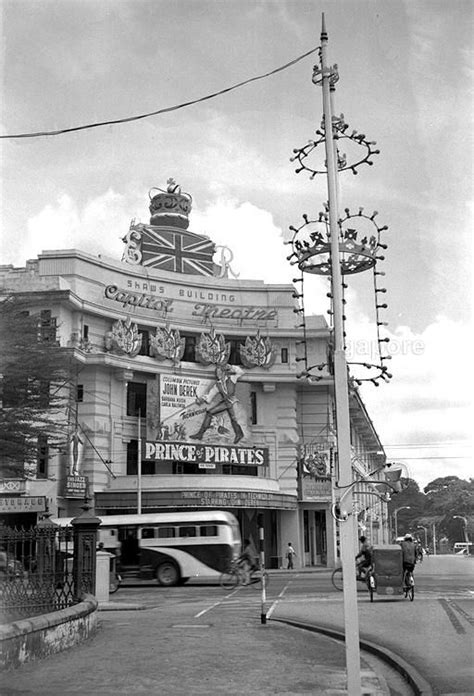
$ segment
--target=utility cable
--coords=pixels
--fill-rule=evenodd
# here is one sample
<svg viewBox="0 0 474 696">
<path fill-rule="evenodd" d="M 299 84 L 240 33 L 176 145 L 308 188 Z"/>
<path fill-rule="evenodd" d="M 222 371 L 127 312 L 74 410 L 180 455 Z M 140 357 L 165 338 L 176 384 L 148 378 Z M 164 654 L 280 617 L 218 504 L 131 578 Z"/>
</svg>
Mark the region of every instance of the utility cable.
<svg viewBox="0 0 474 696">
<path fill-rule="evenodd" d="M 315 47 L 282 66 L 265 73 L 240 82 L 236 84 L 213 93 L 187 102 L 143 114 L 118 119 L 110 120 L 56 130 L 4 135 L 0 135 L 0 139 L 6 139 L 35 138 L 53 136 L 89 129 L 131 122 L 174 111 L 217 97 L 256 81 L 269 77 L 290 67 L 317 51 L 319 47 Z"/>
</svg>

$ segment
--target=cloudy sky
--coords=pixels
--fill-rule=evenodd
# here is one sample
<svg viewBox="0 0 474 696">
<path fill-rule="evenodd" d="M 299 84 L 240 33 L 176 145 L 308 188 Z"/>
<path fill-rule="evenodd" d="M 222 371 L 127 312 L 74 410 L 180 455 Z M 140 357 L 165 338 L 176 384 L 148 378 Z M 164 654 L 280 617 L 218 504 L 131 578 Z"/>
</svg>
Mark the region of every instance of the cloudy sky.
<svg viewBox="0 0 474 696">
<path fill-rule="evenodd" d="M 388 225 L 384 309 L 393 380 L 389 385 L 363 387 L 362 395 L 391 460 L 403 462 L 420 486 L 441 475 L 472 476 L 471 440 L 472 418 L 471 316 L 472 306 L 472 89 L 473 21 L 471 0 L 122 0 L 1 0 L 3 101 L 0 128 L 1 135 L 49 131 L 139 115 L 196 100 L 283 66 L 319 45 L 321 13 L 325 12 L 329 38 L 328 59 L 340 67 L 335 106 L 352 128 L 378 143 L 381 153 L 356 176 L 345 172 L 340 179 L 342 207 L 379 211 L 378 222 Z M 317 215 L 327 197 L 324 178 L 294 173 L 293 150 L 315 137 L 322 113 L 321 91 L 311 83 L 315 53 L 285 70 L 201 103 L 141 120 L 50 137 L 1 139 L 2 198 L 1 203 L 2 244 L 0 262 L 19 266 L 45 249 L 74 248 L 119 259 L 131 218 L 148 222 L 148 191 L 173 176 L 193 197 L 191 228 L 234 250 L 233 266 L 242 278 L 261 278 L 268 282 L 289 282 L 296 274 L 286 260 L 290 225 L 300 226 L 303 214 Z M 363 277 L 349 287 L 347 311 L 350 354 L 367 359 L 373 348 L 373 304 Z M 305 303 L 308 312 L 322 314 L 328 309 L 323 282 L 316 278 L 306 284 Z"/>
</svg>

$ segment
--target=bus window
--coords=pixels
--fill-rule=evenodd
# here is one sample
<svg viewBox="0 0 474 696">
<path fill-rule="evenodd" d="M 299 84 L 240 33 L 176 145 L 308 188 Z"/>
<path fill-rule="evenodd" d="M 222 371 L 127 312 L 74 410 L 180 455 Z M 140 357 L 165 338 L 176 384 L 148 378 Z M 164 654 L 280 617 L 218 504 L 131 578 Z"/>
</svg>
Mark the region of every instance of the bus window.
<svg viewBox="0 0 474 696">
<path fill-rule="evenodd" d="M 147 527 L 143 528 L 142 529 L 141 534 L 141 538 L 144 539 L 151 539 L 155 537 L 155 528 Z"/>
<path fill-rule="evenodd" d="M 218 529 L 217 525 L 206 525 L 204 526 L 200 526 L 200 536 L 210 537 L 211 536 L 217 537 L 218 535 Z"/>
<path fill-rule="evenodd" d="M 179 529 L 179 536 L 182 537 L 195 537 L 196 535 L 196 527 L 194 526 L 181 526 Z"/>
<path fill-rule="evenodd" d="M 171 538 L 175 537 L 175 528 L 173 527 L 160 527 L 157 529 L 158 535 L 157 533 L 158 538 Z"/>
</svg>

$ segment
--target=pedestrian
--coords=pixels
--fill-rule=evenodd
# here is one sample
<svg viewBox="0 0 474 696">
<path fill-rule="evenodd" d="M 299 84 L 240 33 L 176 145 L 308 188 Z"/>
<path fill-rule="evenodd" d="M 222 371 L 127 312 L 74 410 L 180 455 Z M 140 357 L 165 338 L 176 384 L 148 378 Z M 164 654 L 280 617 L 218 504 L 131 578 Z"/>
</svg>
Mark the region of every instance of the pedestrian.
<svg viewBox="0 0 474 696">
<path fill-rule="evenodd" d="M 296 555 L 297 555 L 295 550 L 293 547 L 291 542 L 289 542 L 288 545 L 286 553 L 287 563 L 287 569 L 289 570 L 294 568 L 293 560 Z"/>
</svg>

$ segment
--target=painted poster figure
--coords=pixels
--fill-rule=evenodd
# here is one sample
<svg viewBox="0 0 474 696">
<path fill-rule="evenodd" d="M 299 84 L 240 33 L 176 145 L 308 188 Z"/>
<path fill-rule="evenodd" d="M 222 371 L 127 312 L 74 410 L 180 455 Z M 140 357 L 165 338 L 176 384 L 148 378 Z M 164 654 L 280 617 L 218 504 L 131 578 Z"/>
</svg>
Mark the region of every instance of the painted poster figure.
<svg viewBox="0 0 474 696">
<path fill-rule="evenodd" d="M 83 449 L 84 447 L 83 441 L 76 430 L 72 437 L 70 441 L 69 448 L 69 476 L 78 476 L 80 473 L 80 469 L 82 462 Z"/>
<path fill-rule="evenodd" d="M 207 403 L 208 405 L 204 419 L 198 432 L 191 436 L 194 439 L 201 440 L 204 434 L 211 424 L 214 416 L 224 412 L 228 413 L 235 434 L 234 443 L 235 445 L 244 437 L 244 433 L 237 419 L 235 412 L 234 407 L 238 400 L 235 394 L 237 381 L 243 373 L 242 369 L 236 366 L 226 364 L 216 366 L 216 382 L 207 393 L 196 399 L 197 404 Z"/>
</svg>

